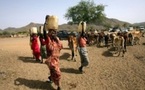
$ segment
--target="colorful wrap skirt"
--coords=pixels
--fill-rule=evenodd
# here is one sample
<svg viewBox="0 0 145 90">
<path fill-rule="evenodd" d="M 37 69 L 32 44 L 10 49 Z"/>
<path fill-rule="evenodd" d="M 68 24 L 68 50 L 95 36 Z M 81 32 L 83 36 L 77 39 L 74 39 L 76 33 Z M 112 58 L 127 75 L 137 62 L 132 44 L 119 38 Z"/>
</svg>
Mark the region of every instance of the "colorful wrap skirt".
<svg viewBox="0 0 145 90">
<path fill-rule="evenodd" d="M 80 56 L 81 62 L 81 66 L 88 66 L 89 63 L 88 52 L 86 48 L 87 47 L 78 47 L 78 49 Z"/>
</svg>

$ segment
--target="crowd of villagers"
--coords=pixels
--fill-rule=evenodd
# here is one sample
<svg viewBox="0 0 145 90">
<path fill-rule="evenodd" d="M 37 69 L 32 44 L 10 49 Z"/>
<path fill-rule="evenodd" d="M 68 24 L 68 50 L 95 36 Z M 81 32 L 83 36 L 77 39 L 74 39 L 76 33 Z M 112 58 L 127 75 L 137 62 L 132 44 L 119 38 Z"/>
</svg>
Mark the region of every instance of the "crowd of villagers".
<svg viewBox="0 0 145 90">
<path fill-rule="evenodd" d="M 45 22 L 43 28 L 44 26 L 43 30 L 43 34 L 38 33 L 34 33 L 30 35 L 31 48 L 33 53 L 33 57 L 35 58 L 37 62 L 39 62 L 43 63 L 43 59 L 47 59 L 45 61 L 45 63 L 48 67 L 50 72 L 50 76 L 48 76 L 48 81 L 46 81 L 50 83 L 55 82 L 53 83 L 57 86 L 57 90 L 60 90 L 61 89 L 60 86 L 61 72 L 59 66 L 59 62 L 60 52 L 63 47 L 62 43 L 61 42 L 57 36 L 56 33 L 57 33 L 56 31 L 58 30 L 53 29 L 45 30 L 45 28 L 47 24 L 47 22 L 46 22 L 49 18 L 51 16 L 47 15 L 45 19 Z M 81 59 L 80 57 L 81 61 L 81 64 L 78 70 L 79 71 L 82 73 L 83 71 L 83 67 L 87 66 L 89 62 L 86 46 L 86 42 L 87 42 L 84 35 L 84 31 L 82 28 L 82 31 L 78 38 L 79 45 L 78 46 L 79 48 L 78 49 Z M 40 43 L 40 47 L 39 45 L 38 43 Z M 83 28 L 83 23 L 82 26 Z"/>
</svg>

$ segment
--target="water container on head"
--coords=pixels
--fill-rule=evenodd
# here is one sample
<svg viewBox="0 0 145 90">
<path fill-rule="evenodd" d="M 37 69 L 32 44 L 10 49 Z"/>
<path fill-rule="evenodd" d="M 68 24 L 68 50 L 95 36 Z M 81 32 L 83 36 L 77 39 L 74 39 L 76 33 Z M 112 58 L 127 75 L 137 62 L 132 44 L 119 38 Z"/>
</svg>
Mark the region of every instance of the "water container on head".
<svg viewBox="0 0 145 90">
<path fill-rule="evenodd" d="M 84 33 L 86 30 L 86 22 L 81 21 L 78 26 L 78 32 L 82 32 L 83 27 L 84 28 Z M 83 22 L 83 26 L 82 25 Z"/>
<path fill-rule="evenodd" d="M 51 16 L 50 16 L 46 19 L 45 24 L 46 22 L 46 25 L 45 29 L 47 30 L 54 29 L 52 30 L 57 30 L 58 28 L 58 17 L 53 15 Z"/>
<path fill-rule="evenodd" d="M 38 33 L 39 32 L 41 34 L 43 34 L 43 26 L 40 26 L 39 29 Z"/>
<path fill-rule="evenodd" d="M 37 34 L 37 27 L 31 27 L 30 32 L 32 34 Z"/>
</svg>

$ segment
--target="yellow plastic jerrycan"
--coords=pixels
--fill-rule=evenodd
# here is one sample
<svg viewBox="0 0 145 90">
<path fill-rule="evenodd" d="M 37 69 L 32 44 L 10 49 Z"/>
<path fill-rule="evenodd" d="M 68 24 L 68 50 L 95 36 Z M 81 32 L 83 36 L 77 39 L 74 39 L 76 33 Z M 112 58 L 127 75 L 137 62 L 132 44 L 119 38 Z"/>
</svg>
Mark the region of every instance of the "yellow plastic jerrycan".
<svg viewBox="0 0 145 90">
<path fill-rule="evenodd" d="M 78 32 L 82 32 L 83 27 L 85 32 L 86 30 L 86 22 L 81 21 L 78 26 Z M 82 28 L 82 24 L 83 22 L 83 26 Z"/>
<path fill-rule="evenodd" d="M 46 20 L 46 30 L 51 30 L 49 29 L 57 30 L 58 28 L 58 17 L 53 15 L 51 16 L 49 16 Z"/>
</svg>

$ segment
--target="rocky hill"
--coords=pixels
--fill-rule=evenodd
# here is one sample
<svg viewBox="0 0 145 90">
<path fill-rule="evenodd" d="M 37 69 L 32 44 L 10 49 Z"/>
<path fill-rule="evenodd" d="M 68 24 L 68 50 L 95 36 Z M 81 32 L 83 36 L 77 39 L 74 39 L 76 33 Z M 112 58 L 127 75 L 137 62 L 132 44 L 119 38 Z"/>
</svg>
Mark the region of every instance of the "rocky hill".
<svg viewBox="0 0 145 90">
<path fill-rule="evenodd" d="M 44 24 L 40 24 L 31 22 L 30 24 L 29 22 L 29 24 L 19 28 L 9 27 L 3 30 L 0 29 L 0 32 L 5 31 L 12 32 L 10 33 L 15 32 L 28 32 L 30 28 L 31 27 L 35 26 L 38 27 Z M 106 18 L 105 23 L 108 24 L 113 27 L 114 26 L 118 25 L 121 26 L 124 24 L 127 24 L 129 27 L 129 25 L 133 25 L 136 26 L 141 25 L 145 26 L 145 22 L 139 23 L 131 24 L 127 22 L 115 19 L 111 18 Z M 59 30 L 77 30 L 77 25 L 61 24 L 63 25 L 59 25 Z M 104 29 L 104 26 L 102 25 L 98 25 L 93 24 L 89 25 L 86 26 L 94 28 L 96 29 L 100 29 L 98 30 L 103 29 Z"/>
<path fill-rule="evenodd" d="M 141 22 L 139 23 L 135 23 L 132 25 L 137 26 L 145 26 L 145 22 Z"/>
<path fill-rule="evenodd" d="M 30 28 L 31 27 L 35 26 L 38 27 L 44 24 L 32 23 L 32 22 L 27 25 L 19 28 L 17 28 L 9 27 L 3 30 L 3 31 L 14 32 L 25 32 L 23 31 L 28 32 Z"/>
</svg>

